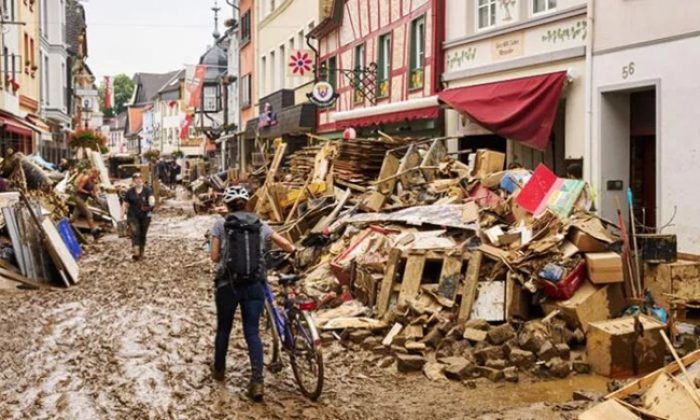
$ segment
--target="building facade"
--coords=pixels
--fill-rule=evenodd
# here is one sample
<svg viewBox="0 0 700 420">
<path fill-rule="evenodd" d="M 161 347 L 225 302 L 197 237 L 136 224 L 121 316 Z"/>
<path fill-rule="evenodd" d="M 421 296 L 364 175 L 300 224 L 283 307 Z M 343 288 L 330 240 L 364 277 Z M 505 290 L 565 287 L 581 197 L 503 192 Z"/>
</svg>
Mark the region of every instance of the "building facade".
<svg viewBox="0 0 700 420">
<path fill-rule="evenodd" d="M 567 163 L 583 158 L 585 147 L 586 51 L 588 31 L 587 0 L 446 0 L 446 38 L 443 44 L 445 69 L 442 78 L 446 91 L 441 97 L 454 109 L 446 112 L 446 135 L 460 138 L 451 146 L 462 150 L 486 147 L 507 153 L 507 159 L 533 169 L 542 161 L 559 175 L 565 175 Z M 459 98 L 484 98 L 467 103 Z"/>
<path fill-rule="evenodd" d="M 70 128 L 71 120 L 68 107 L 68 85 L 69 73 L 67 65 L 68 54 L 66 43 L 66 7 L 65 0 L 41 0 L 39 14 L 40 49 L 38 62 L 40 77 L 40 113 L 42 120 L 46 123 L 49 132 L 48 136 L 43 136 L 40 149 L 44 158 L 55 162 L 62 158 L 67 156 L 68 150 L 66 143 L 66 135 Z"/>
<path fill-rule="evenodd" d="M 198 154 L 198 150 L 181 150 L 179 131 L 182 119 L 184 118 L 184 108 L 185 70 L 181 69 L 172 78 L 161 87 L 153 101 L 153 116 L 154 120 L 153 147 L 160 151 L 161 155 L 170 155 L 179 150 L 186 154 Z"/>
<path fill-rule="evenodd" d="M 21 27 L 21 50 L 22 59 L 20 65 L 21 70 L 20 75 L 19 102 L 21 115 L 37 118 L 40 110 L 39 106 L 40 92 L 40 83 L 41 75 L 39 71 L 39 50 L 40 46 L 39 25 L 39 3 L 35 1 L 30 2 L 26 1 L 17 1 L 16 7 L 18 14 L 17 19 L 24 24 Z M 37 150 L 38 143 L 41 139 L 39 131 L 35 131 L 34 142 L 32 150 Z"/>
<path fill-rule="evenodd" d="M 256 139 L 269 140 L 277 138 L 286 138 L 289 151 L 306 144 L 305 134 L 314 130 L 316 118 L 315 109 L 307 100 L 306 93 L 310 92 L 313 81 L 313 71 L 308 71 L 303 74 L 290 71 L 290 57 L 298 51 L 309 53 L 305 38 L 315 26 L 320 16 L 319 0 L 311 0 L 302 2 L 290 0 L 277 1 L 269 0 L 261 0 L 253 3 L 256 10 L 254 14 L 256 28 L 254 57 L 248 52 L 246 68 L 251 69 L 250 58 L 257 58 L 254 85 L 252 78 L 243 82 L 244 93 L 248 82 L 253 89 L 257 89 L 257 103 L 251 98 L 245 101 L 249 109 L 257 106 L 257 110 L 247 110 L 247 116 L 258 114 L 258 118 L 248 118 L 244 137 L 249 145 Z"/>
<path fill-rule="evenodd" d="M 238 93 L 239 113 L 239 126 L 236 147 L 237 145 L 236 159 L 233 164 L 243 169 L 248 168 L 254 146 L 254 138 L 245 135 L 248 122 L 257 118 L 257 106 L 258 99 L 257 80 L 257 62 L 256 58 L 257 46 L 257 9 L 253 0 L 240 0 L 239 5 L 239 23 L 237 33 L 239 46 L 238 53 L 239 68 L 238 81 L 239 89 Z"/>
<path fill-rule="evenodd" d="M 311 35 L 318 40 L 319 62 L 319 76 L 334 86 L 338 96 L 336 105 L 319 112 L 318 131 L 328 135 L 337 135 L 350 126 L 362 137 L 377 136 L 377 131 L 404 136 L 442 135 L 442 126 L 436 93 L 440 90 L 440 77 L 443 65 L 441 45 L 444 38 L 444 1 L 432 0 L 405 1 L 395 0 L 346 1 L 336 0 L 331 3 L 327 16 Z"/>
<path fill-rule="evenodd" d="M 697 163 L 700 152 L 697 139 L 697 123 L 700 119 L 700 109 L 697 105 L 700 84 L 694 72 L 700 60 L 700 3 L 672 0 L 663 2 L 608 0 L 592 3 L 594 19 L 591 96 L 591 140 L 586 151 L 586 174 L 599 188 L 599 208 L 603 217 L 615 218 L 618 200 L 626 211 L 626 189 L 631 187 L 638 230 L 678 234 L 679 251 L 700 253 L 700 208 L 695 201 L 697 188 L 692 180 L 698 173 Z"/>
</svg>

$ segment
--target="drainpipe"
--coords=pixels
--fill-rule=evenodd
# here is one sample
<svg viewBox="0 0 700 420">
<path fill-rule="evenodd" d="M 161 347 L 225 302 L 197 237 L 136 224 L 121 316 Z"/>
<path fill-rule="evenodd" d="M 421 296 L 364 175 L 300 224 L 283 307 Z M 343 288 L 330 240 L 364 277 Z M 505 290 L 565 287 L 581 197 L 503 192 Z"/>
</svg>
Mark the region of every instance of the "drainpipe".
<svg viewBox="0 0 700 420">
<path fill-rule="evenodd" d="M 587 7 L 587 29 L 588 33 L 586 43 L 586 67 L 585 84 L 586 88 L 585 97 L 585 137 L 584 139 L 586 143 L 584 161 L 584 179 L 593 182 L 593 168 L 594 164 L 593 159 L 593 118 L 592 114 L 593 98 L 595 90 L 593 84 L 593 57 L 594 35 L 594 24 L 595 0 L 588 0 Z M 596 207 L 600 209 L 600 194 L 598 194 Z"/>
</svg>

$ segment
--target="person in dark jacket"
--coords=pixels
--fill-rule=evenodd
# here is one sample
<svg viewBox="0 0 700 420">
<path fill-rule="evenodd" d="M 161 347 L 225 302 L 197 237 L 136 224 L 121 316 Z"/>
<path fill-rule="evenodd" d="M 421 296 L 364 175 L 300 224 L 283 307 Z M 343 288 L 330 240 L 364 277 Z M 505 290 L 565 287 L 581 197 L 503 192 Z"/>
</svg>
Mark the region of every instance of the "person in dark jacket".
<svg viewBox="0 0 700 420">
<path fill-rule="evenodd" d="M 143 259 L 147 234 L 155 204 L 155 198 L 151 189 L 145 185 L 142 177 L 140 173 L 135 173 L 132 177 L 133 186 L 126 192 L 122 206 L 122 220 L 126 219 L 130 227 L 133 253 L 132 258 L 135 260 Z"/>
</svg>

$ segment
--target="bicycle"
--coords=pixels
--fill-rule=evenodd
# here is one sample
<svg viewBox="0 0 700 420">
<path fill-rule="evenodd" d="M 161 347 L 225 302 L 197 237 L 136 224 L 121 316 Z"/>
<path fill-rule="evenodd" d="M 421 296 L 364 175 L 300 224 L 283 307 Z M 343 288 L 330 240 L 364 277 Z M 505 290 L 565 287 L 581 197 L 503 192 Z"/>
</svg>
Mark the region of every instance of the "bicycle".
<svg viewBox="0 0 700 420">
<path fill-rule="evenodd" d="M 301 278 L 296 274 L 281 274 L 277 283 L 283 288 L 283 310 L 279 310 L 275 302 L 275 297 L 269 283 L 265 283 L 265 316 L 264 324 L 265 330 L 269 330 L 272 338 L 270 360 L 266 363 L 270 371 L 277 372 L 282 371 L 283 365 L 280 355 L 280 348 L 289 355 L 291 365 L 295 379 L 302 393 L 312 400 L 317 400 L 322 392 L 324 377 L 323 358 L 321 348 L 321 341 L 314 323 L 309 314 L 316 306 L 314 301 L 297 299 L 298 292 L 295 286 Z M 269 254 L 280 251 L 271 251 Z"/>
</svg>

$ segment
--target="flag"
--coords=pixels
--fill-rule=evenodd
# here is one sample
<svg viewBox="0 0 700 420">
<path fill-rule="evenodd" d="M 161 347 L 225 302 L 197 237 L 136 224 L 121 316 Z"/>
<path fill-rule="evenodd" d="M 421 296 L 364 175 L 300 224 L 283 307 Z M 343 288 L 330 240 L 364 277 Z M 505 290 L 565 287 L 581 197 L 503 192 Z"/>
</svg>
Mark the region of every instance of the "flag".
<svg viewBox="0 0 700 420">
<path fill-rule="evenodd" d="M 183 119 L 180 124 L 180 134 L 179 136 L 180 140 L 187 140 L 189 136 L 189 129 L 193 119 L 193 114 L 187 114 Z"/>
<path fill-rule="evenodd" d="M 105 109 L 112 109 L 114 104 L 114 95 L 112 81 L 112 76 L 105 76 L 104 79 L 104 93 L 103 91 L 104 96 L 103 100 Z"/>
<path fill-rule="evenodd" d="M 189 107 L 196 108 L 201 106 L 202 91 L 203 89 L 206 72 L 206 65 L 197 65 L 194 74 L 193 78 L 189 82 L 189 87 L 188 87 L 190 95 Z"/>
</svg>

